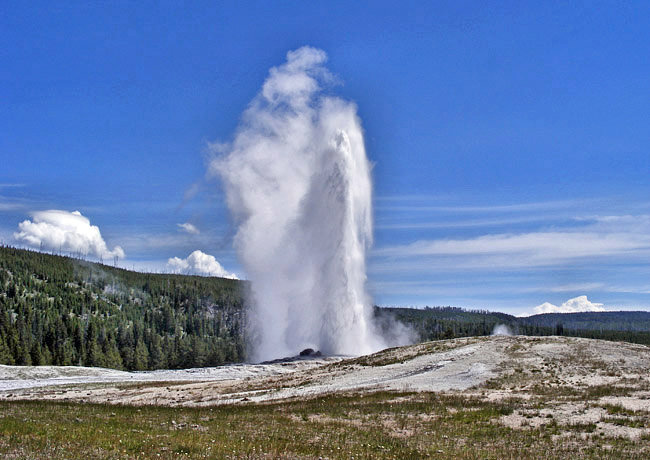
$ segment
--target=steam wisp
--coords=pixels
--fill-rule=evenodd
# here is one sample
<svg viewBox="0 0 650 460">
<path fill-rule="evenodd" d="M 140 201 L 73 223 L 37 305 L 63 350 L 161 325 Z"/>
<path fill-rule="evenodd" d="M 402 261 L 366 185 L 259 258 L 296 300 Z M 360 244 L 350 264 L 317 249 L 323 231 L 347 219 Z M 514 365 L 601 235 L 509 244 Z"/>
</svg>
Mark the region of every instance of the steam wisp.
<svg viewBox="0 0 650 460">
<path fill-rule="evenodd" d="M 499 324 L 495 326 L 491 335 L 494 336 L 512 336 L 513 334 L 511 330 L 507 325 L 503 324 Z"/>
<path fill-rule="evenodd" d="M 366 278 L 365 261 L 366 251 L 372 242 L 372 223 L 370 166 L 366 155 L 361 124 L 354 104 L 326 94 L 323 87 L 334 80 L 324 66 L 326 53 L 308 46 L 288 53 L 286 64 L 272 68 L 260 92 L 244 113 L 232 144 L 216 146 L 220 154 L 210 166 L 222 179 L 228 205 L 237 225 L 234 243 L 251 283 L 253 311 L 251 321 L 254 345 L 253 359 L 264 360 L 293 354 L 307 347 L 320 350 L 324 353 L 357 355 L 373 352 L 385 346 L 372 325 L 372 307 L 365 288 Z"/>
</svg>

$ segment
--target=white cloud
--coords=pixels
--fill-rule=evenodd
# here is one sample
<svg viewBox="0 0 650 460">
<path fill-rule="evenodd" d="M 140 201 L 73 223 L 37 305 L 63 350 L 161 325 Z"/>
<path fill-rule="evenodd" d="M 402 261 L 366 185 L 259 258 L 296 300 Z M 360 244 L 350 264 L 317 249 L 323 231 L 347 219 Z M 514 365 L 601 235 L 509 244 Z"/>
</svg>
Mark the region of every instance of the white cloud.
<svg viewBox="0 0 650 460">
<path fill-rule="evenodd" d="M 407 204 L 399 205 L 384 205 L 377 207 L 381 209 L 396 211 L 454 213 L 519 213 L 533 211 L 554 210 L 572 208 L 578 204 L 582 204 L 586 202 L 585 200 L 572 200 L 520 203 L 503 205 L 479 205 L 475 206 L 463 205 L 452 206 L 446 205 L 433 205 L 417 203 L 417 201 L 421 201 L 423 198 L 404 196 L 406 197 L 387 197 L 379 198 L 380 201 L 388 201 L 407 202 Z"/>
<path fill-rule="evenodd" d="M 35 211 L 32 215 L 32 220 L 25 220 L 19 224 L 19 231 L 14 233 L 14 238 L 31 246 L 54 250 L 60 250 L 73 253 L 78 253 L 105 258 L 111 258 L 115 257 L 124 258 L 125 254 L 121 246 L 115 246 L 113 250 L 109 250 L 106 243 L 102 237 L 99 228 L 90 224 L 89 219 L 85 217 L 78 211 L 70 212 L 62 210 Z"/>
<path fill-rule="evenodd" d="M 585 295 L 570 299 L 558 306 L 547 302 L 537 306 L 534 309 L 535 314 L 552 313 L 565 313 L 588 312 L 600 312 L 605 311 L 602 303 L 596 303 L 589 301 L 586 295 Z"/>
<path fill-rule="evenodd" d="M 611 255 L 616 253 L 644 249 L 650 249 L 650 236 L 638 234 L 619 233 L 603 234 L 584 232 L 535 232 L 537 233 L 487 235 L 471 239 L 455 240 L 421 240 L 409 245 L 390 248 L 377 251 L 381 255 L 478 255 L 501 254 L 529 254 L 532 258 L 549 259 L 598 255 Z"/>
<path fill-rule="evenodd" d="M 180 223 L 176 225 L 183 231 L 190 234 L 195 235 L 199 234 L 200 230 L 194 225 L 188 222 L 184 223 Z"/>
<path fill-rule="evenodd" d="M 9 197 L 4 195 L 0 195 L 0 212 L 24 210 L 27 209 L 29 203 L 25 198 Z M 19 187 L 22 185 L 16 184 L 17 185 L 9 184 L 0 184 L 0 189 L 10 187 Z"/>
<path fill-rule="evenodd" d="M 0 211 L 12 211 L 21 209 L 23 206 L 18 203 L 8 202 L 4 202 L 0 201 Z"/>
<path fill-rule="evenodd" d="M 435 258 L 443 262 L 449 268 L 472 268 L 496 266 L 503 267 L 548 266 L 586 258 L 619 256 L 629 258 L 647 256 L 650 251 L 650 236 L 647 232 L 618 230 L 612 231 L 598 231 L 593 228 L 588 231 L 552 231 L 515 234 L 501 234 L 487 235 L 469 239 L 454 239 L 422 240 L 406 245 L 383 248 L 375 251 L 373 255 L 394 258 L 405 258 L 422 257 Z"/>
<path fill-rule="evenodd" d="M 508 225 L 526 223 L 541 222 L 547 219 L 547 216 L 538 215 L 536 216 L 531 216 L 508 218 L 486 219 L 446 221 L 442 220 L 430 221 L 407 221 L 402 217 L 398 222 L 395 218 L 393 222 L 378 223 L 374 228 L 381 229 L 402 230 L 425 229 L 465 228 L 474 227 L 491 227 Z"/>
<path fill-rule="evenodd" d="M 218 262 L 214 256 L 206 254 L 199 250 L 194 250 L 187 258 L 183 259 L 176 257 L 168 259 L 167 265 L 173 272 L 177 273 L 207 276 L 211 276 L 234 279 L 239 279 L 236 275 L 225 270 L 222 265 Z"/>
</svg>

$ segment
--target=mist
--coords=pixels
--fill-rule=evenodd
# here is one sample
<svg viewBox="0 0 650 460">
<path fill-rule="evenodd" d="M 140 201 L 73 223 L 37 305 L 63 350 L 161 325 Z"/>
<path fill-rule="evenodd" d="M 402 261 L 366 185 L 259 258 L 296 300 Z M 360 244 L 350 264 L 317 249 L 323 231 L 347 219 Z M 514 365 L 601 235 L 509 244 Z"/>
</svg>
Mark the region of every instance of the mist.
<svg viewBox="0 0 650 460">
<path fill-rule="evenodd" d="M 496 324 L 491 335 L 494 336 L 512 336 L 513 334 L 510 328 L 506 325 L 502 324 L 498 324 L 497 326 Z"/>
<path fill-rule="evenodd" d="M 210 169 L 221 178 L 228 205 L 237 228 L 234 244 L 251 284 L 251 322 L 252 359 L 263 360 L 295 354 L 308 346 L 328 354 L 358 355 L 374 352 L 386 346 L 372 322 L 372 304 L 366 290 L 366 253 L 372 242 L 372 185 L 361 125 L 355 104 L 331 95 L 327 92 L 336 81 L 324 66 L 327 56 L 323 51 L 307 46 L 288 53 L 286 63 L 271 69 L 262 89 L 243 114 L 232 143 L 215 145 L 216 154 Z"/>
</svg>

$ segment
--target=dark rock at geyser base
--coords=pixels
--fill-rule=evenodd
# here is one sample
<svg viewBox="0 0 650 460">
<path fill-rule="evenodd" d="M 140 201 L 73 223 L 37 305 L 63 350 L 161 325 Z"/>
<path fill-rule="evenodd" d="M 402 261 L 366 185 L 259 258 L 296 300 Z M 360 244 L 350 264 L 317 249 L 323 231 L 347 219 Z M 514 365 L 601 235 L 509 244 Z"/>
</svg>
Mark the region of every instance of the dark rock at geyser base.
<svg viewBox="0 0 650 460">
<path fill-rule="evenodd" d="M 316 351 L 311 348 L 308 348 L 301 351 L 298 355 L 290 357 L 286 357 L 262 362 L 259 364 L 276 364 L 281 363 L 292 362 L 300 360 L 311 359 L 315 358 L 322 357 L 322 353 L 320 351 Z"/>
<path fill-rule="evenodd" d="M 316 351 L 311 348 L 307 348 L 307 349 L 302 350 L 299 355 L 301 357 L 318 357 L 322 356 L 322 355 L 320 351 Z"/>
</svg>

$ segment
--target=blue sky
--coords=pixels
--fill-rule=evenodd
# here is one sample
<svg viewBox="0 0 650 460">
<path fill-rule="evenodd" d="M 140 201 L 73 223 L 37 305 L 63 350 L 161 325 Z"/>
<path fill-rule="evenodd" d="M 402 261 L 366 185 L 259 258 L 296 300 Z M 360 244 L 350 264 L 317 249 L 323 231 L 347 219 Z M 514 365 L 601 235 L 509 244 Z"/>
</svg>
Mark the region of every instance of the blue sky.
<svg viewBox="0 0 650 460">
<path fill-rule="evenodd" d="M 496 2 L 489 7 L 483 2 L 284 2 L 116 2 L 97 4 L 77 1 L 54 7 L 50 2 L 0 4 L 0 239 L 8 244 L 26 245 L 15 237 L 21 223 L 48 209 L 78 211 L 100 230 L 108 252 L 120 245 L 126 255 L 118 264 L 130 268 L 164 270 L 170 257 L 186 258 L 195 249 L 214 256 L 227 271 L 244 275 L 232 247 L 233 230 L 218 182 L 206 178 L 207 143 L 230 140 L 243 110 L 259 90 L 270 68 L 283 62 L 288 51 L 307 44 L 326 51 L 329 69 L 342 80 L 335 92 L 357 103 L 365 131 L 368 154 L 374 165 L 375 211 L 375 243 L 369 259 L 369 287 L 377 303 L 385 305 L 450 305 L 521 313 L 547 301 L 557 305 L 582 294 L 609 309 L 650 309 L 650 103 L 650 3 L 637 2 Z M 199 234 L 178 226 L 190 222 Z"/>
</svg>

